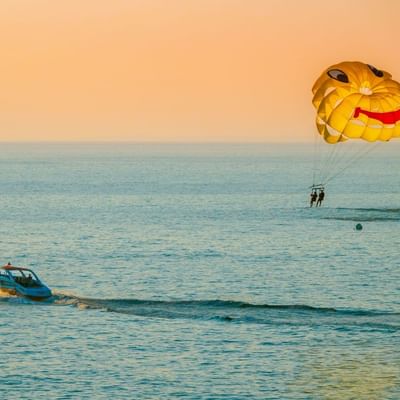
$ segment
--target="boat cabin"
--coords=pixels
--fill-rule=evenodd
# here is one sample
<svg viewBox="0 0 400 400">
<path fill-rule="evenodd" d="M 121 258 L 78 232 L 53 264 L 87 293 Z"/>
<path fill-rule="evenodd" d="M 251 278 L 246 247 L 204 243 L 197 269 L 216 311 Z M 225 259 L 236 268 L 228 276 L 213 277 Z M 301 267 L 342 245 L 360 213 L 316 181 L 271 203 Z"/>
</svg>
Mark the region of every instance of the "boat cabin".
<svg viewBox="0 0 400 400">
<path fill-rule="evenodd" d="M 10 265 L 7 265 L 2 268 L 6 274 L 16 282 L 21 285 L 25 287 L 41 287 L 42 285 L 39 279 L 35 273 L 31 270 L 26 268 L 19 267 L 15 267 Z"/>
</svg>

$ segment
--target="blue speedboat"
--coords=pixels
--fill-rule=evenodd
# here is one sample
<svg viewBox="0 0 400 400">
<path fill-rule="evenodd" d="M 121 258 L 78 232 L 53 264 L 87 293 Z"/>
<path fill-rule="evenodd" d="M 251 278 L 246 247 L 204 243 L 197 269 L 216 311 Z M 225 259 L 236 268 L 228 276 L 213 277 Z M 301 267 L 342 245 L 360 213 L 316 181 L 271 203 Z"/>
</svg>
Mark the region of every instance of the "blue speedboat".
<svg viewBox="0 0 400 400">
<path fill-rule="evenodd" d="M 13 295 L 25 297 L 35 300 L 42 300 L 52 296 L 52 292 L 39 278 L 31 269 L 19 267 L 15 267 L 9 263 L 8 264 L 0 268 L 0 291 Z"/>
</svg>

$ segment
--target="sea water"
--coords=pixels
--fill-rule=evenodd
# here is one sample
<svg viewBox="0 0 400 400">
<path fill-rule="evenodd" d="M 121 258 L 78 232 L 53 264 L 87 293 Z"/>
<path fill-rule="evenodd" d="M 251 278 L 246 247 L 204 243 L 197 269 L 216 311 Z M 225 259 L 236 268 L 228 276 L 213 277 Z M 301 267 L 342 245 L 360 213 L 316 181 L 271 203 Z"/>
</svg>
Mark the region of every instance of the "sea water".
<svg viewBox="0 0 400 400">
<path fill-rule="evenodd" d="M 312 144 L 277 145 L 39 144 L 2 144 L 0 156 L 0 261 L 33 268 L 55 293 L 51 299 L 39 303 L 15 297 L 0 298 L 0 392 L 2 398 L 37 399 L 400 399 L 400 173 L 399 145 L 386 145 L 351 164 L 327 186 L 323 208 L 309 208 L 309 188 L 315 167 Z M 363 230 L 354 229 L 361 222 Z"/>
</svg>

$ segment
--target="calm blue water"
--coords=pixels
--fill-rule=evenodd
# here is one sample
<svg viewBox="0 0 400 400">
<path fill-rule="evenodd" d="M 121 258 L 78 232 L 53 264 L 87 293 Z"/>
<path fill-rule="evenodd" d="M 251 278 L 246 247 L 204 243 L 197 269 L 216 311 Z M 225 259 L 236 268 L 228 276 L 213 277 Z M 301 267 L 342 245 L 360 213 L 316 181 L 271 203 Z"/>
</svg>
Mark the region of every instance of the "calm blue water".
<svg viewBox="0 0 400 400">
<path fill-rule="evenodd" d="M 39 304 L 22 298 L 4 297 L 0 299 L 0 333 L 2 341 L 0 392 L 4 398 L 33 399 L 339 399 L 400 399 L 400 173 L 399 145 L 384 145 L 344 171 L 328 186 L 326 202 L 321 209 L 308 209 L 308 190 L 313 174 L 313 148 L 309 145 L 150 145 L 2 144 L 0 158 L 0 230 L 1 262 L 33 267 L 56 294 L 49 302 Z M 365 229 L 359 232 L 353 227 L 360 221 Z"/>
</svg>

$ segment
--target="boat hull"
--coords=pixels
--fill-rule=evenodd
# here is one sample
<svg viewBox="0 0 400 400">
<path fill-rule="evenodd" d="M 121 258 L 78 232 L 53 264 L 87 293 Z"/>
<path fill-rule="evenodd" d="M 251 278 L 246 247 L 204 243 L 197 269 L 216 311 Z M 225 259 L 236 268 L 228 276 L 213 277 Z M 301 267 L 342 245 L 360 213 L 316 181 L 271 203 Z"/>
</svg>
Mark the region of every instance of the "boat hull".
<svg viewBox="0 0 400 400">
<path fill-rule="evenodd" d="M 14 296 L 18 296 L 28 298 L 32 300 L 41 301 L 39 300 L 44 300 L 52 296 L 52 292 L 48 287 L 44 285 L 40 287 L 28 288 L 18 284 L 16 282 L 4 279 L 0 279 L 0 291 L 3 293 Z"/>
</svg>

